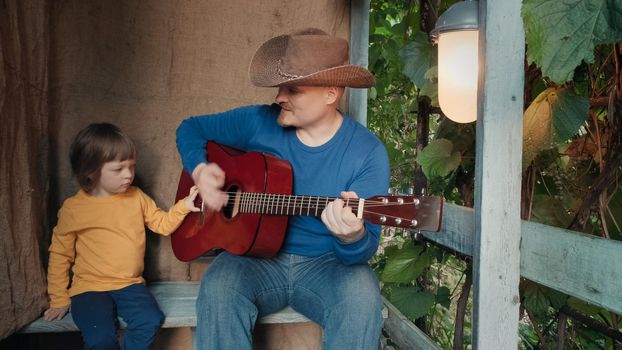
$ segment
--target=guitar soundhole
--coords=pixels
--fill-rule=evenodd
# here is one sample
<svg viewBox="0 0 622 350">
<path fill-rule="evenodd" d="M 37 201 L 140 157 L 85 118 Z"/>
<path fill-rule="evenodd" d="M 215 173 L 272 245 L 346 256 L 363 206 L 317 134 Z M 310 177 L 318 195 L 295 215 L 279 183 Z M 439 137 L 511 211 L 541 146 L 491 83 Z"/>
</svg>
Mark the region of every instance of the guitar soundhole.
<svg viewBox="0 0 622 350">
<path fill-rule="evenodd" d="M 238 212 L 237 197 L 236 195 L 240 190 L 239 186 L 235 185 L 231 185 L 233 186 L 228 187 L 226 191 L 229 195 L 229 199 L 227 205 L 222 209 L 222 213 L 225 218 L 230 219 L 234 217 Z"/>
</svg>

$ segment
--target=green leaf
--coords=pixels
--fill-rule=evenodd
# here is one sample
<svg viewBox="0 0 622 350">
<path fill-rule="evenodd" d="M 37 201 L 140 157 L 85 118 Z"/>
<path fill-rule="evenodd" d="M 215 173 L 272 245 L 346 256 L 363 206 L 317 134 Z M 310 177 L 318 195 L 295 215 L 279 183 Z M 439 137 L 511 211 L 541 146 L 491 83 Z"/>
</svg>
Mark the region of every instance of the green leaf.
<svg viewBox="0 0 622 350">
<path fill-rule="evenodd" d="M 438 97 L 438 86 L 436 82 L 430 82 L 420 87 L 420 94 L 423 96 L 427 96 L 429 97 L 431 101 L 431 105 L 437 107 L 439 106 Z"/>
<path fill-rule="evenodd" d="M 428 96 L 431 100 L 431 105 L 437 107 L 439 106 L 438 97 L 438 69 L 437 65 L 434 65 L 425 72 L 424 77 L 427 81 L 423 86 L 418 86 L 420 89 L 420 95 L 424 96 Z"/>
<path fill-rule="evenodd" d="M 412 287 L 397 287 L 392 290 L 389 300 L 406 316 L 410 319 L 414 320 L 423 316 L 427 313 L 434 304 L 435 298 L 434 294 L 419 291 Z"/>
<path fill-rule="evenodd" d="M 451 308 L 450 307 L 451 301 L 451 293 L 448 287 L 443 286 L 438 288 L 435 298 L 435 302 L 441 305 L 447 309 Z"/>
<path fill-rule="evenodd" d="M 575 68 L 583 62 L 594 63 L 594 47 L 599 44 L 607 44 L 614 43 L 622 39 L 622 6 L 619 1 L 593 0 L 524 0 L 522 10 L 528 50 L 527 55 L 529 64 L 535 62 L 542 70 L 543 74 L 558 84 L 572 80 Z"/>
<path fill-rule="evenodd" d="M 551 226 L 560 227 L 567 227 L 570 223 L 572 219 L 560 201 L 560 200 L 545 194 L 537 194 L 533 196 L 532 217 L 532 221 Z"/>
<path fill-rule="evenodd" d="M 385 248 L 384 249 L 384 253 L 387 257 L 389 259 L 396 256 L 400 251 L 400 247 L 397 245 L 391 245 Z"/>
<path fill-rule="evenodd" d="M 420 31 L 415 33 L 413 41 L 409 43 L 399 51 L 399 56 L 403 63 L 403 73 L 419 88 L 423 87 L 430 80 L 426 78 L 426 73 L 431 67 L 435 65 L 435 51 L 430 43 L 429 43 L 427 35 Z"/>
<path fill-rule="evenodd" d="M 464 154 L 475 151 L 475 127 L 474 123 L 460 124 L 462 123 L 456 123 L 444 117 L 439 124 L 436 131 L 435 136 L 436 139 L 450 139 L 453 145 L 453 150 L 459 152 L 464 155 Z"/>
<path fill-rule="evenodd" d="M 375 87 L 372 87 L 369 89 L 368 96 L 370 100 L 376 99 L 377 95 L 377 91 Z"/>
<path fill-rule="evenodd" d="M 551 288 L 546 288 L 545 292 L 549 299 L 551 305 L 554 309 L 558 310 L 565 305 L 569 297 L 569 296 L 561 292 L 555 290 Z"/>
<path fill-rule="evenodd" d="M 524 286 L 523 295 L 523 304 L 528 311 L 534 315 L 544 315 L 547 311 L 550 304 L 548 299 L 544 292 L 544 287 L 541 286 L 534 283 L 529 283 Z"/>
<path fill-rule="evenodd" d="M 399 161 L 400 157 L 400 151 L 396 149 L 393 145 L 394 144 L 386 144 L 385 148 L 386 148 L 392 168 L 395 167 L 396 162 Z"/>
<path fill-rule="evenodd" d="M 562 89 L 557 92 L 558 97 L 555 103 L 552 104 L 553 122 L 556 136 L 558 141 L 562 142 L 568 140 L 577 134 L 578 131 L 588 117 L 589 107 L 589 101 L 587 97 L 577 95 L 570 89 Z"/>
<path fill-rule="evenodd" d="M 424 255 L 420 258 L 421 253 L 423 250 L 423 246 L 414 246 L 408 243 L 405 243 L 402 248 L 398 250 L 389 256 L 382 275 L 382 281 L 385 282 L 408 283 L 416 279 L 428 265 Z"/>
<path fill-rule="evenodd" d="M 573 309 L 577 310 L 588 316 L 597 316 L 603 308 L 590 304 L 579 299 L 574 297 L 570 297 L 567 301 L 569 306 Z"/>
<path fill-rule="evenodd" d="M 417 157 L 416 160 L 422 167 L 423 172 L 428 179 L 436 177 L 444 177 L 454 171 L 460 166 L 461 160 L 461 154 L 457 151 L 453 151 L 453 144 L 450 140 L 444 139 L 435 139 L 426 146 Z"/>
</svg>

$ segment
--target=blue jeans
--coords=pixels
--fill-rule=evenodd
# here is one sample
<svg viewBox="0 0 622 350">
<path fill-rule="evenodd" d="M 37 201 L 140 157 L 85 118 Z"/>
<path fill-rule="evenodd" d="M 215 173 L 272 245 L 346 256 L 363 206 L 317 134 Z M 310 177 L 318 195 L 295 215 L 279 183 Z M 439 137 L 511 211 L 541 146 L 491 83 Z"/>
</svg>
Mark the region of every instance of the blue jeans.
<svg viewBox="0 0 622 350">
<path fill-rule="evenodd" d="M 73 319 L 80 330 L 85 344 L 85 349 L 119 349 L 116 332 L 117 314 L 128 324 L 124 334 L 121 349 L 136 350 L 147 349 L 152 342 L 164 319 L 164 315 L 158 306 L 156 301 L 144 284 L 139 283 L 115 291 L 97 292 L 86 292 L 73 296 L 71 302 L 71 311 Z"/>
<path fill-rule="evenodd" d="M 367 265 L 344 266 L 336 258 L 332 252 L 316 257 L 309 257 L 287 254 L 281 254 L 271 260 L 237 256 L 224 252 L 213 261 L 203 277 L 197 300 L 197 318 L 196 341 L 197 349 L 252 349 L 252 332 L 257 318 L 276 312 L 288 305 L 321 326 L 324 330 L 323 349 L 358 349 L 377 349 L 382 325 L 382 301 L 376 276 Z"/>
</svg>

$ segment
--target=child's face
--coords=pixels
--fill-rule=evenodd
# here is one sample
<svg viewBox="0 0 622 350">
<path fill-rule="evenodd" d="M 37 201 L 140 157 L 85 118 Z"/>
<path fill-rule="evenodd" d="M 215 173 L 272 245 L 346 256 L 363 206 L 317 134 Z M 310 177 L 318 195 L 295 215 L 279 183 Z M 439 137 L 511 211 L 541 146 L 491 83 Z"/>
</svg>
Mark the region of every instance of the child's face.
<svg viewBox="0 0 622 350">
<path fill-rule="evenodd" d="M 120 161 L 110 161 L 103 164 L 99 181 L 90 194 L 94 196 L 103 197 L 125 192 L 131 184 L 135 175 L 135 165 L 136 161 L 133 158 L 128 160 Z"/>
</svg>

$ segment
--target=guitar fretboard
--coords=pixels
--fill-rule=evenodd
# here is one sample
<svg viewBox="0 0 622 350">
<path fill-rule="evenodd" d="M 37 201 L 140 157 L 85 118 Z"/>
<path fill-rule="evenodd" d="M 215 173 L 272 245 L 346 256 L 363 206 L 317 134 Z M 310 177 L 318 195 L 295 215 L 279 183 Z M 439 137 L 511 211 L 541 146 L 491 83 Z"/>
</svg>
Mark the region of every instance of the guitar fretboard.
<svg viewBox="0 0 622 350">
<path fill-rule="evenodd" d="M 298 195 L 272 194 L 246 192 L 236 193 L 234 206 L 238 206 L 240 213 L 253 213 L 267 215 L 287 215 L 314 216 L 320 216 L 324 208 L 332 201 L 336 199 L 335 197 L 310 196 Z M 355 214 L 358 210 L 359 200 L 344 199 L 346 206 L 350 206 Z"/>
</svg>

